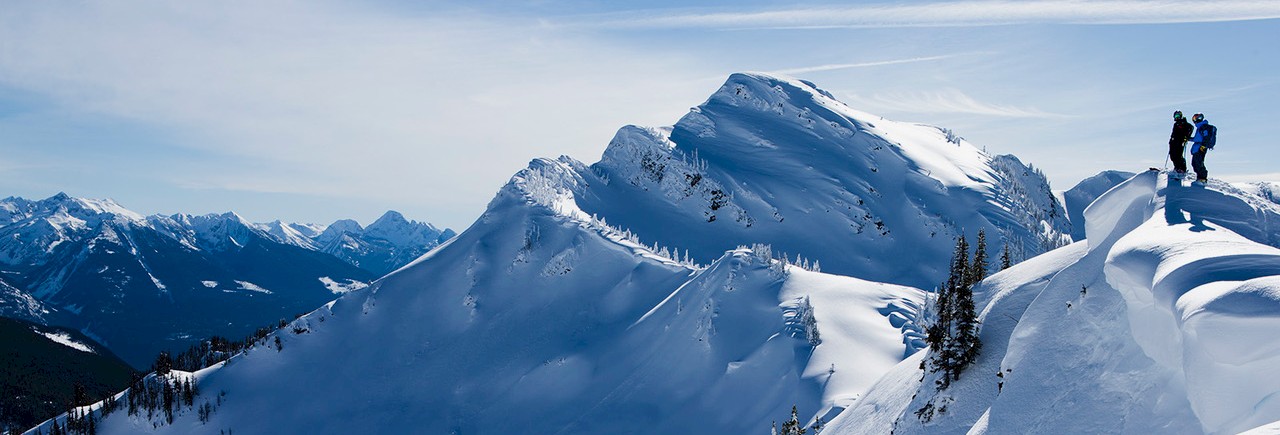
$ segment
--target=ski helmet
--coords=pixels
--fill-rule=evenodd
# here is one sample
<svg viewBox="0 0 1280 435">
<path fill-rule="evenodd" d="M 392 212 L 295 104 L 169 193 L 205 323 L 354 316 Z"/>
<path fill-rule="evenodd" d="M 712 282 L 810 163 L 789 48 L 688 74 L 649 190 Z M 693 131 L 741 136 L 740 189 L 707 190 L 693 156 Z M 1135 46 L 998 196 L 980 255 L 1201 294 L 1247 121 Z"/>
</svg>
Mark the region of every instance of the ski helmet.
<svg viewBox="0 0 1280 435">
<path fill-rule="evenodd" d="M 1204 120 L 1204 115 L 1200 113 L 1195 113 L 1192 118 L 1193 122 L 1200 122 Z"/>
<path fill-rule="evenodd" d="M 1180 111 L 1175 111 L 1173 114 L 1173 118 L 1176 120 L 1182 119 L 1183 117 L 1183 113 Z"/>
</svg>

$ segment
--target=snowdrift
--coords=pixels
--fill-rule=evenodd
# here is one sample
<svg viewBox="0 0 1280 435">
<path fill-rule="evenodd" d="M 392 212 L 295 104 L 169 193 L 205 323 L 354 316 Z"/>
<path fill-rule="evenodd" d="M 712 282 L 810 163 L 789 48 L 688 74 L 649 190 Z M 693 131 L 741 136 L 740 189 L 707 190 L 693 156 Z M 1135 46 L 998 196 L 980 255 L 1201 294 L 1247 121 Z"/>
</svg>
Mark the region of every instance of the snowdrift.
<svg viewBox="0 0 1280 435">
<path fill-rule="evenodd" d="M 1280 321 L 1280 252 L 1278 244 L 1280 209 L 1268 200 L 1215 181 L 1207 187 L 1189 187 L 1155 172 L 1143 172 L 1111 188 L 1084 211 L 1088 239 L 1002 271 L 982 283 L 979 290 L 986 301 L 982 316 L 983 355 L 951 388 L 938 393 L 929 374 L 922 377 L 917 357 L 898 365 L 869 392 L 862 402 L 841 414 L 830 426 L 831 433 L 1167 433 L 1235 433 L 1280 419 L 1276 398 L 1280 384 L 1271 373 L 1280 361 L 1280 342 L 1271 333 Z M 914 413 L 928 403 L 947 405 L 945 411 L 924 419 Z"/>
</svg>

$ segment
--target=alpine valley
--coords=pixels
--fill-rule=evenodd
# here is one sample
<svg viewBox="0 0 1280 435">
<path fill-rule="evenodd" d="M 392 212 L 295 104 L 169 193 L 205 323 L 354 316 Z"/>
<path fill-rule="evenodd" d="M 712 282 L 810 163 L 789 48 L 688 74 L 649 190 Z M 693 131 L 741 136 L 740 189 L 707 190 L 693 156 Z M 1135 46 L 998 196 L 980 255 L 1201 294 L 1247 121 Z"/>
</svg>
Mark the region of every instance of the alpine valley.
<svg viewBox="0 0 1280 435">
<path fill-rule="evenodd" d="M 1280 210 L 1264 185 L 1187 187 L 1156 172 L 1101 175 L 1056 199 L 1042 173 L 1013 156 L 990 156 L 946 128 L 888 120 L 850 108 L 810 82 L 774 74 L 734 73 L 710 98 L 669 127 L 622 127 L 594 165 L 566 157 L 534 160 L 502 187 L 472 226 L 411 263 L 286 324 L 237 355 L 199 371 L 153 374 L 123 393 L 32 429 L 45 433 L 91 416 L 99 433 L 302 433 L 609 434 L 678 432 L 764 433 L 796 412 L 802 426 L 828 421 L 822 433 L 1230 433 L 1280 420 L 1280 383 L 1267 373 L 1280 359 L 1280 341 L 1266 334 L 1280 319 Z M 1002 253 L 1014 264 L 974 286 L 982 347 L 978 359 L 945 389 L 926 365 L 925 330 L 937 317 L 935 291 L 947 278 L 956 241 L 983 233 L 992 256 Z M 277 252 L 344 242 L 296 227 L 199 223 L 193 217 L 142 218 L 116 215 L 82 227 L 111 227 L 116 241 L 103 236 L 81 239 L 124 253 L 145 237 L 115 229 L 119 222 L 143 222 L 160 234 L 185 234 L 170 228 L 220 229 L 216 237 L 168 237 L 181 247 L 248 251 L 238 266 L 281 261 Z M 30 283 L 54 274 L 22 269 L 11 282 L 35 296 L 6 304 L 48 317 L 94 305 L 72 305 Z M 285 287 L 256 276 L 207 276 L 219 293 L 266 301 Z M 143 400 L 192 379 L 202 393 L 159 412 L 106 411 Z M 172 294 L 180 279 L 143 273 L 152 294 Z M 128 259 L 144 272 L 154 262 L 147 247 Z M 325 272 L 334 283 L 366 282 L 366 275 Z M 360 264 L 395 255 L 361 257 Z"/>
</svg>

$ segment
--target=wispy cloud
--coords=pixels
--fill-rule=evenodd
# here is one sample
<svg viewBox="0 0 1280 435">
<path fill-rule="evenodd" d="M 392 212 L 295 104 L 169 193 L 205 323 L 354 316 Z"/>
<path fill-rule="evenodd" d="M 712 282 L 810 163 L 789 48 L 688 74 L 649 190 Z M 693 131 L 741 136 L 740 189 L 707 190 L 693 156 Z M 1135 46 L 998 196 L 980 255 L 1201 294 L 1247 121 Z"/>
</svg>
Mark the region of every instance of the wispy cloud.
<svg viewBox="0 0 1280 435">
<path fill-rule="evenodd" d="M 833 64 L 794 68 L 772 71 L 774 73 L 793 75 L 806 73 L 859 68 L 905 64 L 935 61 L 962 56 L 965 54 L 952 54 L 950 55 L 944 55 L 891 60 L 855 63 Z"/>
<path fill-rule="evenodd" d="M 1022 107 L 989 103 L 980 101 L 958 90 L 953 89 L 934 92 L 905 92 L 877 94 L 866 96 L 854 94 L 842 95 L 842 99 L 846 100 L 852 106 L 878 112 L 917 113 L 934 114 L 947 113 L 971 114 L 1015 118 L 1071 118 L 1067 115 L 1046 112 L 1032 107 Z"/>
<path fill-rule="evenodd" d="M 650 11 L 620 14 L 613 19 L 594 19 L 581 25 L 644 28 L 704 28 L 727 29 L 768 28 L 915 27 L 946 26 L 983 26 L 1036 23 L 1085 24 L 1151 24 L 1255 20 L 1280 18 L 1280 2 L 1270 0 L 1200 1 L 1115 1 L 1042 0 L 1038 1 L 967 1 L 914 4 L 894 4 L 720 12 L 658 12 Z"/>
<path fill-rule="evenodd" d="M 184 186 L 244 191 L 348 194 L 427 207 L 460 196 L 474 198 L 466 214 L 432 217 L 452 226 L 464 225 L 479 212 L 496 187 L 535 156 L 564 154 L 595 155 L 617 127 L 629 123 L 656 123 L 678 118 L 686 104 L 706 92 L 688 78 L 710 74 L 678 56 L 623 49 L 513 18 L 447 13 L 403 16 L 368 6 L 342 2 L 270 3 L 236 0 L 210 3 L 156 2 L 15 3 L 0 10 L 0 85 L 32 93 L 79 116 L 144 124 L 167 137 L 158 148 L 191 150 L 217 157 L 216 163 L 184 166 L 146 165 L 161 180 L 174 173 L 197 184 Z M 230 171 L 246 175 L 242 183 L 219 178 Z M 292 176 L 287 180 L 260 176 L 284 171 Z M 616 105 L 625 100 L 629 110 L 598 110 Z"/>
<path fill-rule="evenodd" d="M 1153 102 L 1137 106 L 1116 109 L 1103 112 L 1094 112 L 1095 116 L 1113 117 L 1138 113 L 1148 112 L 1154 110 L 1167 110 L 1171 108 L 1185 108 L 1193 104 L 1208 101 L 1219 100 L 1226 96 L 1232 96 L 1275 85 L 1277 80 L 1266 80 L 1268 81 L 1242 86 L 1216 89 L 1191 97 L 1170 100 L 1161 95 L 1160 99 L 1146 99 Z M 1159 93 L 1162 89 L 1146 90 L 1152 93 Z M 1196 109 L 1188 109 L 1193 113 Z"/>
</svg>

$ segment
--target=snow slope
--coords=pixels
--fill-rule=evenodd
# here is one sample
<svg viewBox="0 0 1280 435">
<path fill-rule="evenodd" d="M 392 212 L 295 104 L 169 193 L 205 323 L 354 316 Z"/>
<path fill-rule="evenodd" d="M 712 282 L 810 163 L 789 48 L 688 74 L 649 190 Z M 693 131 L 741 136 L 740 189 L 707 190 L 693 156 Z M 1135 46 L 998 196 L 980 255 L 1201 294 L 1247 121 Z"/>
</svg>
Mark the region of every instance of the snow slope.
<svg viewBox="0 0 1280 435">
<path fill-rule="evenodd" d="M 1270 333 L 1280 316 L 1280 242 L 1280 207 L 1213 180 L 1207 188 L 1185 186 L 1154 172 L 1141 173 L 1107 191 L 1085 210 L 1087 241 L 1054 251 L 990 277 L 981 284 L 983 354 L 950 389 L 940 393 L 932 386 L 933 373 L 921 378 L 918 364 L 900 363 L 864 399 L 832 422 L 830 433 L 985 433 L 1234 433 L 1280 419 L 1280 409 L 1272 403 L 1280 388 L 1270 373 L 1280 357 L 1280 342 Z M 928 403 L 948 407 L 927 422 L 914 414 Z"/>
<path fill-rule="evenodd" d="M 201 389 L 228 392 L 207 426 L 188 413 L 156 433 L 214 432 L 225 429 L 241 433 L 299 432 L 542 433 L 651 433 L 695 425 L 728 434 L 758 431 L 786 415 L 793 403 L 817 412 L 851 402 L 883 372 L 903 358 L 919 333 L 912 322 L 924 293 L 916 289 L 806 271 L 774 262 L 765 247 L 731 250 L 704 268 L 694 268 L 656 254 L 574 208 L 570 191 L 548 187 L 547 180 L 575 175 L 565 162 L 540 160 L 514 178 L 472 227 L 424 259 L 299 320 L 280 332 L 284 349 L 258 348 L 202 375 Z M 151 423 L 113 416 L 98 425 L 103 433 L 150 431 Z M 811 306 L 821 344 L 812 345 L 800 320 L 805 305 Z M 296 406 L 295 397 L 309 397 L 308 406 Z"/>
</svg>

